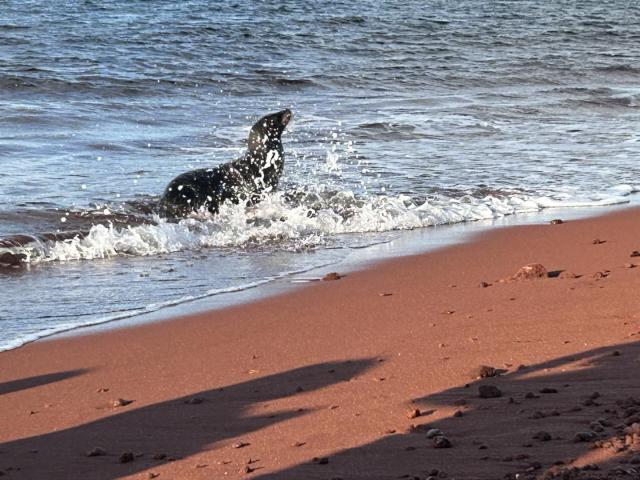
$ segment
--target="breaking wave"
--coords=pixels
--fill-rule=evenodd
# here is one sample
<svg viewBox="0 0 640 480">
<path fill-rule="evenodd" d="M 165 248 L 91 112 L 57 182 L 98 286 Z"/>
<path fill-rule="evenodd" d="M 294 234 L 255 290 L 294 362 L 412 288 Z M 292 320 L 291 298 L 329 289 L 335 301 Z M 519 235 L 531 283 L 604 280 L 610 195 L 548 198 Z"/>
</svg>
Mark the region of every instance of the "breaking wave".
<svg viewBox="0 0 640 480">
<path fill-rule="evenodd" d="M 109 215 L 100 217 L 103 223 L 95 224 L 85 231 L 72 236 L 68 234 L 61 239 L 44 236 L 31 236 L 29 243 L 0 247 L 0 256 L 12 255 L 24 263 L 100 259 L 121 255 L 148 256 L 180 251 L 211 248 L 258 249 L 262 248 L 300 251 L 332 246 L 341 235 L 377 233 L 496 218 L 523 212 L 535 212 L 546 208 L 589 207 L 610 205 L 628 202 L 627 196 L 638 189 L 622 185 L 603 196 L 590 198 L 565 198 L 535 197 L 523 194 L 462 195 L 455 197 L 448 195 L 434 195 L 424 198 L 417 198 L 406 195 L 383 195 L 360 198 L 351 191 L 296 191 L 280 192 L 268 195 L 256 206 L 225 204 L 218 215 L 197 214 L 174 223 L 153 215 L 147 223 L 136 222 L 125 226 L 109 221 Z"/>
</svg>

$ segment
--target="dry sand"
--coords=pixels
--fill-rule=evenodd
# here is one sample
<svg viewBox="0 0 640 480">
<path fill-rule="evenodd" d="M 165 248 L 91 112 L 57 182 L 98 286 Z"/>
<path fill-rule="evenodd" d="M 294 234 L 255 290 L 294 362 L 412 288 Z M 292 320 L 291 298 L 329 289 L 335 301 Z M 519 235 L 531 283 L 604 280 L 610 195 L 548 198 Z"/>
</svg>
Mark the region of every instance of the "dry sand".
<svg viewBox="0 0 640 480">
<path fill-rule="evenodd" d="M 640 271 L 640 258 L 629 255 L 640 248 L 640 210 L 631 209 L 605 217 L 554 225 L 523 226 L 493 231 L 468 244 L 389 262 L 281 296 L 230 309 L 100 334 L 38 342 L 0 355 L 0 474 L 9 479 L 207 479 L 230 478 L 341 479 L 452 478 L 460 479 L 551 478 L 552 472 L 565 470 L 565 478 L 640 478 L 640 438 L 629 426 L 640 421 Z M 499 282 L 529 263 L 540 263 L 560 277 Z"/>
</svg>

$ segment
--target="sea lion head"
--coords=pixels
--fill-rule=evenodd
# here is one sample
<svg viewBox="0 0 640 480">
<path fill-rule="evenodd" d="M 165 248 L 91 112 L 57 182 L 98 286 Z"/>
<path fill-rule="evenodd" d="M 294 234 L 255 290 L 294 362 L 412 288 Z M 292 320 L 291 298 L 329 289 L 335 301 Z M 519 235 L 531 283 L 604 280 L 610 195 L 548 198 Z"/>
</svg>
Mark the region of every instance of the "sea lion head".
<svg viewBox="0 0 640 480">
<path fill-rule="evenodd" d="M 248 146 L 250 151 L 254 152 L 264 150 L 269 150 L 279 145 L 282 133 L 288 124 L 292 116 L 291 110 L 286 109 L 279 112 L 267 115 L 258 120 L 251 129 L 249 136 Z"/>
</svg>

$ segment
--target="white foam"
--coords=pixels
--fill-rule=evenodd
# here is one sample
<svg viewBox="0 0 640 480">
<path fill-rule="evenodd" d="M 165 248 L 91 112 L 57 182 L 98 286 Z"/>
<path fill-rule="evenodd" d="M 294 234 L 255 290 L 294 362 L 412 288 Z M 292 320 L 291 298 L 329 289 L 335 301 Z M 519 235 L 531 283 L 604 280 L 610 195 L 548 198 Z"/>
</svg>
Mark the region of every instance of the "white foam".
<svg viewBox="0 0 640 480">
<path fill-rule="evenodd" d="M 310 248 L 327 243 L 335 235 L 412 229 L 468 221 L 497 218 L 522 212 L 535 212 L 546 208 L 595 207 L 628 202 L 627 196 L 639 188 L 621 184 L 606 195 L 584 198 L 567 195 L 535 197 L 519 194 L 477 197 L 466 195 L 456 198 L 440 195 L 419 202 L 407 195 L 384 195 L 359 198 L 348 190 L 330 194 L 322 191 L 306 192 L 299 203 L 292 205 L 283 192 L 269 194 L 256 206 L 225 204 L 217 217 L 207 214 L 197 215 L 173 224 L 158 218 L 156 224 L 117 228 L 112 225 L 94 225 L 86 236 L 60 241 L 40 242 L 10 251 L 25 255 L 28 263 L 108 258 L 119 255 L 147 256 L 179 251 L 226 247 L 245 248 L 265 245 L 272 247 L 297 250 Z"/>
</svg>

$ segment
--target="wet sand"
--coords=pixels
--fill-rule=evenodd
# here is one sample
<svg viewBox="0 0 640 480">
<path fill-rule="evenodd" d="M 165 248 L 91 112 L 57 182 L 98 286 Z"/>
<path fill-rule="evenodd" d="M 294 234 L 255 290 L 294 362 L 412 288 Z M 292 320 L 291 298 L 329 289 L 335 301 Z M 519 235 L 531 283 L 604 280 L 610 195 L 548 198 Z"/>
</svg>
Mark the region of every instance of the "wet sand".
<svg viewBox="0 0 640 480">
<path fill-rule="evenodd" d="M 465 479 L 536 478 L 640 478 L 640 253 L 640 209 L 630 209 L 604 217 L 563 223 L 515 227 L 493 231 L 465 244 L 422 255 L 396 259 L 294 292 L 221 311 L 91 335 L 43 341 L 0 354 L 0 474 L 9 479 L 201 479 L 224 478 L 343 479 L 447 478 Z M 521 266 L 539 263 L 550 273 L 534 279 L 511 279 Z"/>
</svg>

